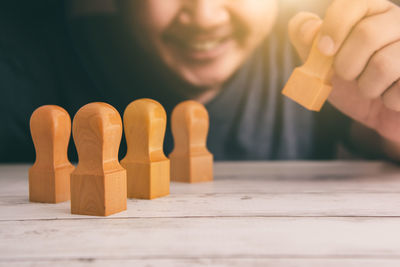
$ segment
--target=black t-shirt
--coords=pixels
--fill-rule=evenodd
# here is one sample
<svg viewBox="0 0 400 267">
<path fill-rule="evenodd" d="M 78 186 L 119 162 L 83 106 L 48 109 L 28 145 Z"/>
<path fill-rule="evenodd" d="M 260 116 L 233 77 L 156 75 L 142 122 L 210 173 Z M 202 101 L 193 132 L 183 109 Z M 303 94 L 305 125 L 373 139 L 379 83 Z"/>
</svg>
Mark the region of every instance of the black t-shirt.
<svg viewBox="0 0 400 267">
<path fill-rule="evenodd" d="M 34 161 L 34 150 L 29 131 L 29 118 L 34 109 L 45 104 L 55 104 L 64 107 L 72 117 L 80 107 L 90 102 L 103 101 L 112 104 L 122 113 L 126 106 L 133 100 L 144 97 L 152 98 L 162 103 L 169 115 L 176 104 L 185 99 L 169 87 L 168 74 L 159 72 L 152 61 L 138 47 L 119 14 L 90 16 L 66 20 L 63 3 L 56 1 L 36 1 L 21 9 L 17 2 L 6 4 L 0 10 L 0 57 L 1 117 L 0 162 Z M 280 92 L 292 69 L 298 62 L 287 40 L 273 32 L 225 85 L 219 94 L 206 105 L 210 115 L 210 130 L 207 145 L 217 160 L 323 159 L 335 159 L 337 145 L 348 136 L 349 120 L 328 104 L 318 113 L 308 111 L 282 96 Z M 170 130 L 166 129 L 165 150 L 168 155 L 173 145 Z M 71 140 L 70 151 L 71 160 L 78 160 Z M 123 140 L 120 151 L 120 156 L 124 155 L 127 146 Z"/>
</svg>

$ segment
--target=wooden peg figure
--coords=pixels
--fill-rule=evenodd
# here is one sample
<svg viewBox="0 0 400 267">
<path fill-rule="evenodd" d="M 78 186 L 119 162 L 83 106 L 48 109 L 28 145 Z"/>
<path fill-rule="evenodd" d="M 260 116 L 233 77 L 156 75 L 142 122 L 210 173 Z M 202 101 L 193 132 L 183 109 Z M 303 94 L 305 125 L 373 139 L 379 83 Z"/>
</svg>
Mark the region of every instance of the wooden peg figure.
<svg viewBox="0 0 400 267">
<path fill-rule="evenodd" d="M 29 171 L 29 198 L 31 202 L 56 203 L 66 201 L 70 199 L 70 175 L 74 168 L 68 159 L 67 153 L 71 132 L 71 122 L 69 114 L 62 108 L 58 106 L 47 105 L 38 108 L 33 113 L 30 120 L 30 129 L 36 152 L 36 161 Z"/>
<path fill-rule="evenodd" d="M 213 155 L 207 150 L 206 143 L 209 127 L 209 117 L 206 108 L 200 103 L 193 101 L 184 101 L 176 106 L 172 113 L 171 124 L 174 141 L 174 148 L 172 152 L 169 156 L 171 163 L 171 180 L 173 181 L 193 183 L 211 181 L 213 180 Z"/>
<path fill-rule="evenodd" d="M 122 166 L 127 170 L 128 189 L 127 194 L 129 198 L 150 199 L 165 196 L 169 194 L 170 177 L 170 163 L 163 151 L 163 145 L 166 127 L 166 112 L 160 103 L 150 99 L 139 99 L 129 104 L 124 113 L 124 126 L 127 145 L 127 153 L 125 157 L 121 162 Z"/>
<path fill-rule="evenodd" d="M 126 210 L 127 206 L 126 189 L 126 171 L 119 163 L 118 158 L 118 154 L 122 133 L 122 123 L 121 118 L 117 110 L 110 105 L 105 103 L 90 103 L 81 108 L 74 117 L 73 124 L 73 136 L 79 158 L 79 162 L 75 170 L 71 176 L 71 213 L 85 215 L 106 216 Z"/>
<path fill-rule="evenodd" d="M 332 76 L 333 56 L 328 56 L 324 55 L 318 50 L 317 45 L 319 40 L 319 36 L 314 42 L 309 56 L 304 65 L 295 69 L 289 79 L 282 93 L 294 101 L 310 110 L 319 111 L 329 96 L 332 89 L 331 80 Z"/>
</svg>

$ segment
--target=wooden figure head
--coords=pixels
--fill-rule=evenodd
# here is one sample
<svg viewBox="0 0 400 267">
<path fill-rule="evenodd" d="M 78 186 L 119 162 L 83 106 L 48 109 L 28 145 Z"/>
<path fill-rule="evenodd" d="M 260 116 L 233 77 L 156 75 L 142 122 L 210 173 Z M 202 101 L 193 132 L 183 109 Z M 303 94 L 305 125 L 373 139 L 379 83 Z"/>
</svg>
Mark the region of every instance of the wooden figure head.
<svg viewBox="0 0 400 267">
<path fill-rule="evenodd" d="M 129 104 L 124 113 L 124 126 L 127 143 L 127 154 L 124 160 L 140 162 L 147 161 L 156 161 L 165 160 L 166 158 L 163 151 L 163 145 L 166 127 L 166 113 L 162 105 L 156 101 L 151 99 L 139 99 Z"/>
<path fill-rule="evenodd" d="M 185 153 L 207 151 L 206 145 L 209 126 L 209 116 L 205 107 L 201 104 L 195 101 L 189 100 L 190 101 L 185 101 L 177 105 L 172 112 L 171 120 L 171 124 L 174 141 L 174 152 Z"/>
<path fill-rule="evenodd" d="M 122 133 L 122 123 L 121 118 L 117 110 L 109 104 L 103 103 L 90 103 L 81 108 L 74 117 L 73 126 L 73 135 L 79 158 L 79 163 L 76 170 L 76 173 L 89 173 L 94 174 L 100 172 L 105 172 L 123 168 L 119 165 L 118 158 L 118 154 Z"/>
<path fill-rule="evenodd" d="M 42 106 L 35 110 L 32 115 L 30 121 L 30 128 L 32 137 L 36 152 L 36 160 L 34 166 L 36 168 L 41 168 L 51 170 L 66 165 L 70 165 L 67 154 L 68 146 L 71 133 L 71 122 L 69 114 L 61 107 L 52 105 L 45 105 L 47 106 Z"/>
</svg>

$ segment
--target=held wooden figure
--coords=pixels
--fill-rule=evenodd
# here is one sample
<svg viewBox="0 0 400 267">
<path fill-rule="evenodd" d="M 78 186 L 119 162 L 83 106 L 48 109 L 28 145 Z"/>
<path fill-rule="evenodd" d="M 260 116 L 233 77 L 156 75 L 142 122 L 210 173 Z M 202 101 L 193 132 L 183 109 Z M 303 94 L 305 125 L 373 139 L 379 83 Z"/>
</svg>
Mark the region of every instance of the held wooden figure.
<svg viewBox="0 0 400 267">
<path fill-rule="evenodd" d="M 60 107 L 51 105 L 40 107 L 33 112 L 30 121 L 30 129 L 36 152 L 36 161 L 29 171 L 29 198 L 32 202 L 55 203 L 66 201 L 70 199 L 70 174 L 74 168 L 68 159 L 67 153 L 71 132 L 71 122 L 70 117 L 66 111 Z"/>
<path fill-rule="evenodd" d="M 169 156 L 171 163 L 171 180 L 174 181 L 194 183 L 198 182 L 213 181 L 213 155 L 207 150 L 206 143 L 209 126 L 209 119 L 208 112 L 202 104 L 194 101 L 185 101 L 176 106 L 172 113 L 171 126 L 174 139 L 174 149 Z"/>
<path fill-rule="evenodd" d="M 124 113 L 124 126 L 127 145 L 127 153 L 125 157 L 121 162 L 122 166 L 127 169 L 128 183 L 128 189 L 127 193 L 129 198 L 152 199 L 168 195 L 170 182 L 170 164 L 163 151 L 163 144 L 166 127 L 166 112 L 160 103 L 150 99 L 139 99 L 129 104 Z"/>
<path fill-rule="evenodd" d="M 73 126 L 73 135 L 79 158 L 79 162 L 77 167 L 71 176 L 71 213 L 84 215 L 107 216 L 127 209 L 126 188 L 126 172 L 119 163 L 118 158 L 118 152 L 122 134 L 122 122 L 119 113 L 111 106 L 105 103 L 92 103 L 86 105 L 80 109 L 74 117 Z"/>
<path fill-rule="evenodd" d="M 332 75 L 333 56 L 327 56 L 318 51 L 317 45 L 319 40 L 319 36 L 314 42 L 309 56 L 304 65 L 295 69 L 282 92 L 282 93 L 296 102 L 310 110 L 319 111 L 327 99 L 332 89 L 331 81 Z"/>
</svg>

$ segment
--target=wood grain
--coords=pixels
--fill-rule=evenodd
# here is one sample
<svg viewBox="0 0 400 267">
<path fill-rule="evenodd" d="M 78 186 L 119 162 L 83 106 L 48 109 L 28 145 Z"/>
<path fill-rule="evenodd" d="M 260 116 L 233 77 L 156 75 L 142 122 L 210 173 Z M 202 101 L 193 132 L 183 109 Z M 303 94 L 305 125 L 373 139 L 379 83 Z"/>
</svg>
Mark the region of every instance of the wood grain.
<svg viewBox="0 0 400 267">
<path fill-rule="evenodd" d="M 400 218 L 232 218 L 220 218 L 178 218 L 120 219 L 98 219 L 35 221 L 21 222 L 0 222 L 0 233 L 3 242 L 0 243 L 0 260 L 21 259 L 58 259 L 83 258 L 106 259 L 129 259 L 210 258 L 312 258 L 347 258 L 364 259 L 369 258 L 386 259 L 400 258 L 400 233 L 398 229 Z"/>
<path fill-rule="evenodd" d="M 29 171 L 29 198 L 31 202 L 53 203 L 57 203 L 66 201 L 70 199 L 70 175 L 74 168 L 68 159 L 67 153 L 71 132 L 71 120 L 69 115 L 62 107 L 51 105 L 46 105 L 38 108 L 34 111 L 30 119 L 30 128 L 32 137 L 36 152 L 36 159 L 34 164 Z"/>
<path fill-rule="evenodd" d="M 35 258 L 34 260 L 26 259 L 0 260 L 0 266 L 40 266 L 76 266 L 92 266 L 101 267 L 108 266 L 112 267 L 117 266 L 124 266 L 147 267 L 152 266 L 175 267 L 200 266 L 217 266 L 240 267 L 246 266 L 263 267 L 269 266 L 278 267 L 294 266 L 299 267 L 321 266 L 328 267 L 344 266 L 349 267 L 357 267 L 361 266 L 366 267 L 399 267 L 399 259 L 365 258 L 361 258 L 357 259 L 353 258 L 342 259 L 338 258 L 322 257 L 295 257 L 288 255 L 280 257 L 252 257 L 246 258 L 245 256 L 237 257 L 213 257 L 209 258 L 205 257 L 198 258 L 182 257 L 171 257 L 167 259 L 159 258 L 151 258 L 131 259 L 128 257 L 121 259 L 108 258 L 108 259 L 103 258 L 81 257 L 77 258 L 75 257 L 60 259 L 39 259 Z"/>
<path fill-rule="evenodd" d="M 320 39 L 318 35 L 313 44 L 309 56 L 304 65 L 295 69 L 289 79 L 282 92 L 283 94 L 299 104 L 310 110 L 319 111 L 327 99 L 332 89 L 331 81 L 332 75 L 333 56 L 324 56 L 318 49 L 318 43 Z"/>
<path fill-rule="evenodd" d="M 171 127 L 174 140 L 174 148 L 172 152 L 169 156 L 171 163 L 171 181 L 194 183 L 213 181 L 213 156 L 208 150 L 206 146 L 209 127 L 209 116 L 205 107 L 196 101 L 188 100 L 177 105 L 174 109 L 171 116 Z"/>
<path fill-rule="evenodd" d="M 67 266 L 72 265 L 121 266 L 206 266 L 210 265 L 221 266 L 398 266 L 400 262 L 400 234 L 398 227 L 400 220 L 400 167 L 383 162 L 230 162 L 216 163 L 214 168 L 215 178 L 213 182 L 197 184 L 171 183 L 171 195 L 150 201 L 137 199 L 128 199 L 128 210 L 108 217 L 91 217 L 69 214 L 68 202 L 55 205 L 28 202 L 27 165 L 0 165 L 0 265 L 32 266 Z"/>
</svg>

